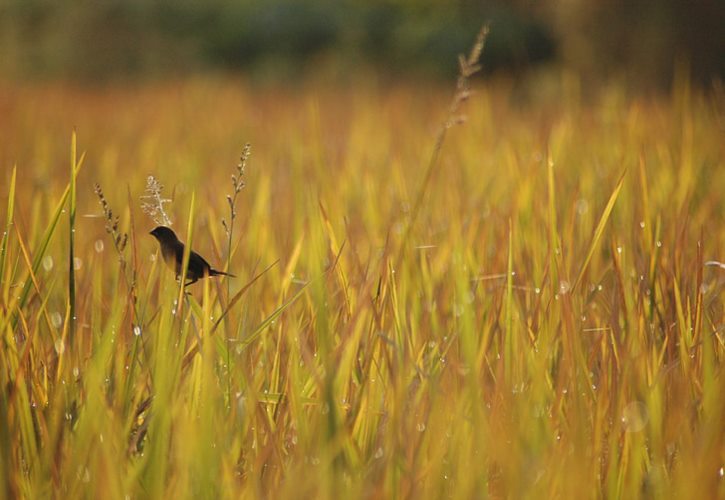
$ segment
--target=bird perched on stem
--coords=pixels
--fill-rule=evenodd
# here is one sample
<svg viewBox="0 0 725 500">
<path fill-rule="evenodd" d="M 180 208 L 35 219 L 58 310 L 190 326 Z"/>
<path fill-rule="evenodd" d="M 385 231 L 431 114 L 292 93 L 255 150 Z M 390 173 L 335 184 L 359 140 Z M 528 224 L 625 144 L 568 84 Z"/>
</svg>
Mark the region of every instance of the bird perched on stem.
<svg viewBox="0 0 725 500">
<path fill-rule="evenodd" d="M 163 259 L 170 268 L 174 270 L 177 280 L 181 278 L 182 273 L 181 268 L 183 260 L 185 245 L 178 238 L 172 229 L 165 226 L 158 226 L 149 233 L 156 238 L 159 243 Z M 214 269 L 211 266 L 205 259 L 191 249 L 189 256 L 186 277 L 189 281 L 184 286 L 190 285 L 202 278 L 213 276 L 224 276 L 235 277 L 234 275 Z"/>
</svg>

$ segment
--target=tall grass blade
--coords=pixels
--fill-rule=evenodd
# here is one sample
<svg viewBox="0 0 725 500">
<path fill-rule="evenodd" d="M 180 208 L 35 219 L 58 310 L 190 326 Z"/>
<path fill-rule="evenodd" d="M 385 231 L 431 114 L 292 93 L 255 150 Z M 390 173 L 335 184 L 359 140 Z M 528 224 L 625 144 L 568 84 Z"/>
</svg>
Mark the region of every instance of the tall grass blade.
<svg viewBox="0 0 725 500">
<path fill-rule="evenodd" d="M 77 170 L 76 145 L 76 132 L 73 131 L 71 141 L 70 166 L 69 197 L 69 235 L 68 290 L 69 312 L 70 316 L 69 331 L 69 338 L 71 345 L 73 345 L 75 336 L 76 326 L 76 293 L 75 270 L 75 247 L 74 249 L 75 233 L 76 199 L 76 174 Z"/>
<path fill-rule="evenodd" d="M 621 176 L 616 186 L 609 199 L 596 227 L 584 261 L 577 278 L 572 287 L 572 292 L 579 285 L 585 273 L 591 259 L 597 247 L 613 209 L 623 185 L 626 173 L 626 170 Z"/>
<path fill-rule="evenodd" d="M 5 230 L 4 230 L 0 247 L 0 282 L 5 282 L 5 273 L 7 258 L 7 247 L 10 234 L 10 228 L 13 222 L 13 218 L 15 199 L 15 191 L 17 167 L 14 165 L 11 177 L 8 195 L 7 209 Z"/>
</svg>

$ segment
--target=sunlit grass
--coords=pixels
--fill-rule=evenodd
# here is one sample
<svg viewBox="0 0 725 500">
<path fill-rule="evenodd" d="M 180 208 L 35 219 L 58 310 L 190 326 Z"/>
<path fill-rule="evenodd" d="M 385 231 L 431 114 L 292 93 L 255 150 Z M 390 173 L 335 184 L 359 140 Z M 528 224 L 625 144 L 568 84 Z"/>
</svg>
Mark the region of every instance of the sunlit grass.
<svg viewBox="0 0 725 500">
<path fill-rule="evenodd" d="M 724 496 L 723 307 L 725 246 L 725 162 L 722 94 L 699 94 L 680 84 L 669 97 L 633 98 L 614 85 L 585 102 L 571 81 L 527 92 L 497 83 L 478 90 L 465 105 L 466 123 L 449 130 L 429 179 L 425 176 L 450 99 L 449 89 L 365 84 L 355 88 L 259 89 L 237 81 L 205 80 L 99 92 L 58 86 L 3 88 L 0 154 L 4 233 L 0 253 L 2 288 L 0 371 L 0 475 L 4 496 L 34 498 L 244 497 L 339 498 L 343 492 L 352 497 L 711 498 Z M 214 265 L 238 275 L 235 280 L 201 280 L 185 295 L 158 258 L 156 242 L 147 234 L 156 224 L 141 211 L 141 197 L 150 174 L 164 183 L 175 231 Z M 232 221 L 226 196 L 236 194 L 231 179 L 246 141 L 253 145 Z M 93 186 L 98 182 L 128 244 L 116 246 Z M 221 221 L 234 224 L 231 241 Z"/>
</svg>

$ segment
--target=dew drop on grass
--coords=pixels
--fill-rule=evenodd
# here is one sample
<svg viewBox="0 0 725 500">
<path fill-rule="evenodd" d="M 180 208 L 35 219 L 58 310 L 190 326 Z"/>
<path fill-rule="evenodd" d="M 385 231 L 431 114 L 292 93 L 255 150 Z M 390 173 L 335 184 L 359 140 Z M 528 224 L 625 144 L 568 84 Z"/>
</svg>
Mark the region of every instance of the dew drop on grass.
<svg viewBox="0 0 725 500">
<path fill-rule="evenodd" d="M 48 255 L 46 255 L 42 260 L 42 265 L 45 271 L 47 272 L 51 271 L 54 265 L 54 262 L 52 256 Z"/>
<path fill-rule="evenodd" d="M 662 247 L 662 242 L 658 240 L 657 242 L 656 240 L 656 245 L 658 248 Z"/>
<path fill-rule="evenodd" d="M 725 477 L 725 467 L 722 467 L 722 465 L 719 469 L 718 474 L 720 478 L 721 478 Z"/>
<path fill-rule="evenodd" d="M 621 422 L 627 432 L 638 432 L 642 430 L 648 422 L 649 417 L 646 405 L 639 401 L 634 401 L 626 406 L 622 411 Z"/>
<path fill-rule="evenodd" d="M 561 282 L 560 280 L 559 293 L 564 294 L 568 293 L 571 287 L 570 283 L 567 281 L 563 280 Z"/>
<path fill-rule="evenodd" d="M 616 248 L 618 254 L 622 254 L 623 250 L 623 247 L 621 246 L 617 246 L 617 250 Z"/>
<path fill-rule="evenodd" d="M 376 451 L 374 456 L 375 456 L 376 459 L 381 459 L 384 455 L 384 451 L 382 447 L 379 447 Z"/>
<path fill-rule="evenodd" d="M 135 336 L 140 336 L 142 332 L 141 328 L 139 325 L 135 325 L 133 328 L 133 332 Z"/>
<path fill-rule="evenodd" d="M 74 367 L 72 371 L 73 371 L 73 374 L 74 378 L 78 379 L 80 374 L 79 369 L 78 367 Z"/>
<path fill-rule="evenodd" d="M 640 221 L 639 225 L 641 229 L 644 229 L 645 227 L 645 223 L 644 221 Z"/>
<path fill-rule="evenodd" d="M 538 287 L 537 286 L 534 290 L 535 294 L 539 295 L 541 293 L 541 289 Z"/>
<path fill-rule="evenodd" d="M 100 253 L 104 251 L 105 245 L 104 247 L 104 243 L 101 239 L 97 239 L 94 244 L 94 248 L 97 253 Z"/>
<path fill-rule="evenodd" d="M 419 422 L 416 427 L 417 431 L 420 432 L 424 432 L 426 428 L 426 427 L 425 423 L 421 422 Z"/>
<path fill-rule="evenodd" d="M 58 312 L 55 312 L 51 314 L 50 319 L 51 319 L 51 323 L 55 328 L 59 328 L 61 327 L 63 323 L 63 319 L 62 315 Z"/>
<path fill-rule="evenodd" d="M 579 199 L 576 203 L 576 211 L 579 216 L 584 215 L 588 210 L 588 203 L 586 199 Z"/>
</svg>

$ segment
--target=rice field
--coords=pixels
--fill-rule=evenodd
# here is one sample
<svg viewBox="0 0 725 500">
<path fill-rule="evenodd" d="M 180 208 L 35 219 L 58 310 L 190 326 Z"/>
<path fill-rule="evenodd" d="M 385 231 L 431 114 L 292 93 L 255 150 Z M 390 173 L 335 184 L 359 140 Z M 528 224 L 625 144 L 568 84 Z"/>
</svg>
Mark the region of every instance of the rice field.
<svg viewBox="0 0 725 500">
<path fill-rule="evenodd" d="M 0 223 L 4 225 L 0 254 L 0 487 L 7 498 L 725 498 L 724 298 L 725 292 L 725 98 L 721 87 L 697 91 L 680 78 L 670 94 L 636 97 L 614 83 L 592 92 L 570 75 L 544 77 L 527 88 L 500 80 L 481 81 L 451 116 L 452 85 L 386 82 L 366 77 L 342 87 L 310 82 L 291 87 L 260 87 L 240 79 L 217 77 L 93 88 L 65 84 L 3 85 L 0 94 Z M 148 208 L 150 175 L 175 232 L 213 265 L 237 277 L 205 279 L 184 290 L 161 261 Z M 247 143 L 252 145 L 240 172 L 240 158 Z"/>
</svg>

